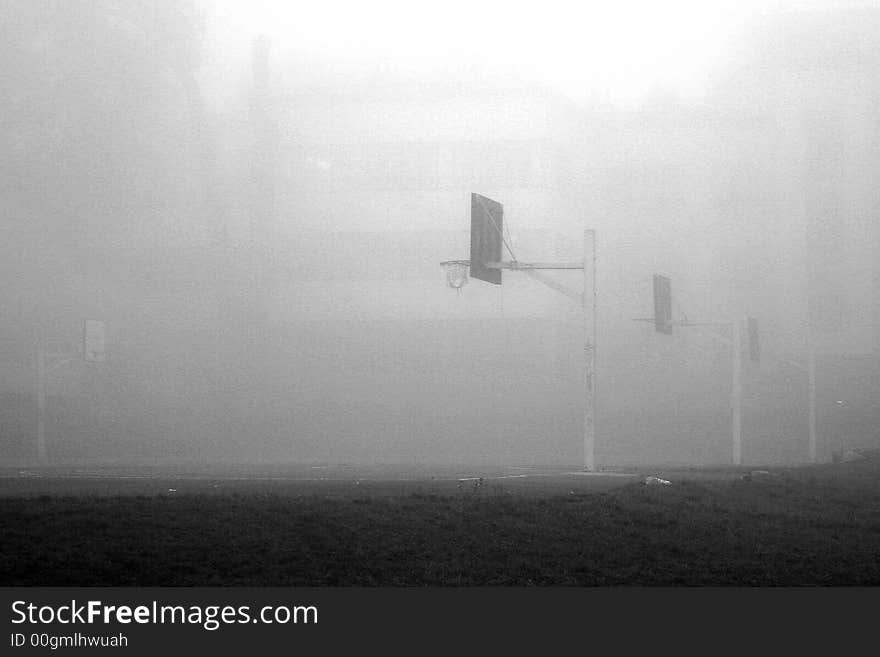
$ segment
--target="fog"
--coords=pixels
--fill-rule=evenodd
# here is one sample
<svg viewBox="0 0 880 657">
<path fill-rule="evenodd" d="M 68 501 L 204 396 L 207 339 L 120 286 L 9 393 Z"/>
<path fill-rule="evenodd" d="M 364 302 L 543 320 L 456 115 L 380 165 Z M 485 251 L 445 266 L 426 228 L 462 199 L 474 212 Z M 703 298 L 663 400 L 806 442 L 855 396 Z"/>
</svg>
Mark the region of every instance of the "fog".
<svg viewBox="0 0 880 657">
<path fill-rule="evenodd" d="M 667 463 L 731 463 L 732 322 L 744 331 L 748 316 L 760 322 L 760 362 L 742 345 L 742 462 L 808 462 L 809 353 L 815 353 L 817 460 L 826 461 L 839 449 L 880 446 L 880 188 L 876 185 L 880 156 L 880 9 L 868 3 L 651 3 L 626 2 L 602 11 L 556 1 L 531 9 L 500 3 L 407 4 L 324 3 L 321 9 L 293 11 L 287 3 L 10 0 L 0 6 L 0 364 L 0 464 L 38 463 L 58 463 L 191 463 L 195 462 L 579 464 L 583 462 L 584 311 L 579 304 L 520 271 L 504 271 L 501 287 L 472 279 L 458 291 L 447 287 L 440 261 L 469 258 L 471 192 L 502 202 L 510 245 L 521 262 L 581 262 L 586 228 L 596 230 L 596 461 L 601 466 Z M 674 325 L 671 336 L 654 330 L 653 317 L 652 276 L 670 277 Z M 84 320 L 98 320 L 106 331 L 102 358 L 83 358 Z M 569 269 L 544 275 L 580 295 L 584 272 Z"/>
</svg>

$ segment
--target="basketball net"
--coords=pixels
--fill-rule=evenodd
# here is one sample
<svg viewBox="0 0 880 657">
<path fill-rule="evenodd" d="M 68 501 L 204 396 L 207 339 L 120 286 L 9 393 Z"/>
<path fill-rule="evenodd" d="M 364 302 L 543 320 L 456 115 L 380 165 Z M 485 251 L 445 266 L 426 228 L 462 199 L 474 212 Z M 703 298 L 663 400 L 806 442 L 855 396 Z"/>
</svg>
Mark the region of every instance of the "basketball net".
<svg viewBox="0 0 880 657">
<path fill-rule="evenodd" d="M 441 264 L 445 271 L 447 284 L 450 288 L 454 289 L 460 294 L 462 288 L 468 281 L 469 261 L 448 261 Z"/>
</svg>

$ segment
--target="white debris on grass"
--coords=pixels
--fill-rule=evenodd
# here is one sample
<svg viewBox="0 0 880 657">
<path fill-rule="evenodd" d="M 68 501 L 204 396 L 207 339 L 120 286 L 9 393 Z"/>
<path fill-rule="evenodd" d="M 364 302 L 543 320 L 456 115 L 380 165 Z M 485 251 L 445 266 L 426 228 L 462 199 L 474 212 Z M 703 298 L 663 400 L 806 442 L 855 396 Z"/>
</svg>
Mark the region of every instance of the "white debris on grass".
<svg viewBox="0 0 880 657">
<path fill-rule="evenodd" d="M 740 479 L 744 481 L 752 481 L 758 479 L 763 479 L 777 477 L 780 475 L 777 473 L 765 470 L 753 470 L 741 476 Z"/>
<path fill-rule="evenodd" d="M 866 457 L 858 451 L 850 449 L 843 451 L 841 460 L 844 462 L 850 462 L 862 460 Z"/>
</svg>

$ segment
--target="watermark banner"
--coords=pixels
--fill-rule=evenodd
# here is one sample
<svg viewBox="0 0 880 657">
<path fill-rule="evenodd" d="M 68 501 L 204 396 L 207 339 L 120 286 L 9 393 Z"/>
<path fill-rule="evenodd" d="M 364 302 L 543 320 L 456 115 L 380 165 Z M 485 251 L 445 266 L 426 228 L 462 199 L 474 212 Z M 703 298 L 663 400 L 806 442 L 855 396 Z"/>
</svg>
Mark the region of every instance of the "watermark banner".
<svg viewBox="0 0 880 657">
<path fill-rule="evenodd" d="M 419 654 L 429 648 L 470 653 L 478 647 L 543 650 L 576 642 L 596 648 L 603 646 L 614 649 L 698 645 L 705 634 L 726 635 L 725 644 L 746 647 L 758 636 L 781 633 L 796 641 L 805 623 L 830 630 L 835 624 L 871 627 L 869 615 L 880 600 L 879 589 L 768 589 L 502 588 L 70 588 L 1 588 L 4 655 L 44 654 L 69 651 L 150 655 L 203 654 L 215 655 L 340 654 L 344 651 Z"/>
</svg>

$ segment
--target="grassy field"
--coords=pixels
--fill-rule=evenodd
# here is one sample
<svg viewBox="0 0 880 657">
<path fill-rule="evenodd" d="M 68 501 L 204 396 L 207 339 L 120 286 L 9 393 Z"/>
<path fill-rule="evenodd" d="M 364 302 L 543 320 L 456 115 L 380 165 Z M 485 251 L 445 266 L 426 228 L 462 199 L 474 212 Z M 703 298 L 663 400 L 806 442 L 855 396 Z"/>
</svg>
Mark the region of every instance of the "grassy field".
<svg viewBox="0 0 880 657">
<path fill-rule="evenodd" d="M 880 585 L 880 458 L 870 458 L 859 462 L 777 470 L 743 479 L 744 470 L 669 470 L 654 472 L 674 482 L 668 486 L 645 486 L 642 477 L 617 478 L 612 485 L 582 485 L 567 478 L 478 480 L 259 482 L 151 480 L 149 485 L 89 480 L 88 486 L 62 478 L 37 485 L 7 478 L 0 493 L 0 585 L 192 586 L 197 585 L 410 586 L 475 585 Z"/>
</svg>

